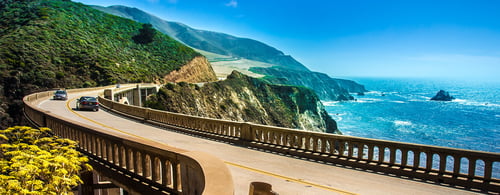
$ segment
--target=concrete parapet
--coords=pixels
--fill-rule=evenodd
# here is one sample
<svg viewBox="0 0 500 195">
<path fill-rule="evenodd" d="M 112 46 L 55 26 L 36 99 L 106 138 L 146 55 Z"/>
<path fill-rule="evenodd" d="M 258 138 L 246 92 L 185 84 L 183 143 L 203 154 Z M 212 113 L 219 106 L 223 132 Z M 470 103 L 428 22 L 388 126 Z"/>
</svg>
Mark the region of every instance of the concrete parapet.
<svg viewBox="0 0 500 195">
<path fill-rule="evenodd" d="M 126 190 L 131 194 L 163 194 L 167 192 L 171 194 L 213 194 L 230 195 L 234 193 L 234 186 L 230 171 L 221 160 L 205 153 L 188 151 L 168 146 L 158 142 L 141 138 L 108 131 L 100 128 L 63 118 L 39 108 L 33 103 L 50 97 L 48 91 L 24 96 L 24 113 L 28 120 L 35 126 L 44 126 L 50 128 L 58 136 L 78 141 L 80 150 L 91 159 L 90 164 L 94 166 L 95 170 L 108 177 L 118 186 Z M 74 90 L 79 92 L 101 90 L 108 87 L 85 89 Z M 68 89 L 69 93 L 75 92 Z M 136 109 L 138 111 L 145 111 Z"/>
<path fill-rule="evenodd" d="M 138 117 L 142 120 L 156 124 L 165 124 L 179 130 L 225 141 L 231 141 L 235 144 L 277 152 L 310 159 L 391 174 L 441 183 L 494 192 L 500 192 L 500 180 L 498 172 L 500 171 L 500 153 L 495 153 L 408 143 L 348 136 L 324 133 L 304 131 L 293 129 L 207 118 L 156 110 L 148 110 L 146 117 L 144 108 L 123 105 L 117 106 L 115 102 L 103 100 L 105 106 L 117 109 L 119 112 Z"/>
</svg>

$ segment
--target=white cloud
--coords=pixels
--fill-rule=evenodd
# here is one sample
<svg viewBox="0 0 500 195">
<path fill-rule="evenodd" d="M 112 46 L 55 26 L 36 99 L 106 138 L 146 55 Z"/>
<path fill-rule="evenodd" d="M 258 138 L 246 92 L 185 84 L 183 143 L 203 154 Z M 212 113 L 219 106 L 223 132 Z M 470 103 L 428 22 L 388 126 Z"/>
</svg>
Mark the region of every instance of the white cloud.
<svg viewBox="0 0 500 195">
<path fill-rule="evenodd" d="M 238 2 L 235 0 L 230 0 L 229 2 L 225 4 L 225 6 L 230 7 L 236 8 L 238 6 Z"/>
</svg>

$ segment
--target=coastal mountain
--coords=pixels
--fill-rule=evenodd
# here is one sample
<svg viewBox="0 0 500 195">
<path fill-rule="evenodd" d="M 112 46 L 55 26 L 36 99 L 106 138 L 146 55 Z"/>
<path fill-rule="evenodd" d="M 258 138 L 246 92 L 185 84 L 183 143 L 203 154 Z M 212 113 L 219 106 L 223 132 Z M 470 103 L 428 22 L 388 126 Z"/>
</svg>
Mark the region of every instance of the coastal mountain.
<svg viewBox="0 0 500 195">
<path fill-rule="evenodd" d="M 313 89 L 319 96 L 322 100 L 349 100 L 354 98 L 348 93 L 361 93 L 367 91 L 363 86 L 352 81 L 348 82 L 330 77 L 325 74 L 311 71 L 302 64 L 291 57 L 276 49 L 261 42 L 246 38 L 241 38 L 221 33 L 194 29 L 186 25 L 176 22 L 166 21 L 136 8 L 116 5 L 107 7 L 93 6 L 94 8 L 108 13 L 127 18 L 144 23 L 150 23 L 158 30 L 196 49 L 208 58 L 219 77 L 224 77 L 236 70 L 252 76 L 269 76 L 269 81 L 276 84 L 297 85 L 304 86 Z M 304 76 L 296 77 L 293 73 L 298 71 Z M 251 69 L 256 66 L 259 69 Z"/>
<path fill-rule="evenodd" d="M 0 127 L 5 128 L 13 124 L 20 124 L 21 118 L 22 98 L 31 92 L 59 88 L 73 88 L 99 86 L 125 82 L 164 82 L 165 77 L 173 71 L 182 70 L 185 65 L 192 67 L 210 67 L 196 73 L 200 75 L 192 75 L 193 81 L 202 82 L 218 80 L 204 56 L 179 42 L 143 24 L 127 19 L 107 14 L 80 3 L 58 0 L 40 0 L 24 1 L 8 0 L 0 2 L 0 112 L 1 122 Z"/>
<path fill-rule="evenodd" d="M 185 82 L 176 83 L 170 83 L 161 88 L 159 92 L 149 97 L 145 104 L 146 107 L 191 115 L 213 118 L 217 118 L 235 121 L 245 122 L 306 130 L 311 131 L 334 133 L 340 134 L 335 121 L 329 116 L 317 95 L 310 89 L 303 87 L 276 85 L 271 84 L 263 79 L 250 77 L 235 71 L 224 80 L 202 84 L 189 84 Z"/>
<path fill-rule="evenodd" d="M 306 88 L 272 86 L 263 81 L 255 80 L 236 73 L 222 85 L 217 79 L 213 68 L 205 57 L 191 48 L 153 29 L 150 24 L 142 24 L 129 19 L 104 13 L 82 4 L 64 0 L 34 0 L 26 1 L 8 0 L 0 2 L 0 96 L 0 128 L 16 125 L 22 125 L 22 97 L 33 92 L 61 88 L 76 88 L 135 82 L 152 82 L 161 83 L 178 82 L 180 86 L 193 86 L 195 90 L 185 91 L 172 102 L 156 104 L 164 105 L 166 109 L 184 113 L 188 110 L 197 109 L 208 116 L 216 118 L 226 118 L 224 114 L 252 122 L 321 131 L 336 132 L 336 122 L 329 117 L 314 93 Z M 189 100 L 199 100 L 206 102 L 205 109 L 189 107 Z M 218 95 L 216 99 L 218 108 L 211 107 L 210 101 L 204 101 Z M 207 83 L 199 91 L 194 84 L 186 83 Z M 195 111 L 188 114 L 198 115 Z M 229 86 L 217 91 L 222 86 Z"/>
<path fill-rule="evenodd" d="M 136 8 L 132 8 L 120 5 L 107 7 L 92 6 L 97 9 L 108 13 L 127 18 L 143 23 L 150 23 L 160 31 L 194 48 L 218 54 L 264 62 L 296 70 L 307 70 L 307 68 L 296 60 L 280 51 L 261 42 L 254 40 L 245 38 L 241 38 L 222 33 L 194 29 L 181 23 L 175 22 L 169 22 L 156 17 Z"/>
</svg>

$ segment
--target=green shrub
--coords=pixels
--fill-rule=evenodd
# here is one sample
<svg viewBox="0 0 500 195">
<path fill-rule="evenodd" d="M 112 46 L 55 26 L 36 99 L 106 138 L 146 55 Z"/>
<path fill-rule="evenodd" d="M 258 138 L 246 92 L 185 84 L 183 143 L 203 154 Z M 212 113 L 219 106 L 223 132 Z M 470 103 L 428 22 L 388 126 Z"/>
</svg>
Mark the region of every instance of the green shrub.
<svg viewBox="0 0 500 195">
<path fill-rule="evenodd" d="M 83 183 L 78 174 L 82 171 L 93 169 L 87 163 L 88 159 L 76 150 L 77 143 L 75 141 L 60 138 L 50 135 L 50 129 L 46 128 L 35 129 L 30 127 L 15 126 L 4 130 L 0 130 L 0 158 L 0 185 L 0 194 L 67 194 L 71 193 L 71 189 Z"/>
</svg>

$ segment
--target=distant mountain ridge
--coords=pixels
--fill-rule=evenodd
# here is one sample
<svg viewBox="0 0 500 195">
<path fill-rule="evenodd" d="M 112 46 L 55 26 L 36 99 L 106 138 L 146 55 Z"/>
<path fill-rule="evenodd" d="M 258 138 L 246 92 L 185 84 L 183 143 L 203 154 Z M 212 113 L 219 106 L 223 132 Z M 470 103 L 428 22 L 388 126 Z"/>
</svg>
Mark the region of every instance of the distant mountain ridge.
<svg viewBox="0 0 500 195">
<path fill-rule="evenodd" d="M 108 7 L 92 6 L 96 9 L 115 15 L 131 19 L 139 22 L 151 24 L 160 31 L 198 50 L 205 55 L 208 53 L 213 53 L 214 57 L 207 56 L 215 70 L 219 70 L 216 66 L 222 67 L 228 74 L 232 69 L 244 72 L 251 72 L 255 74 L 265 75 L 265 79 L 272 83 L 277 84 L 305 86 L 314 90 L 322 100 L 329 100 L 337 101 L 350 100 L 354 99 L 349 93 L 358 93 L 367 91 L 364 86 L 352 81 L 340 79 L 334 79 L 323 73 L 313 72 L 302 64 L 291 57 L 276 49 L 261 42 L 246 38 L 240 38 L 222 33 L 194 29 L 186 25 L 176 22 L 166 21 L 136 8 L 132 8 L 124 6 L 117 5 Z M 222 59 L 219 55 L 226 56 Z M 240 58 L 249 60 L 240 60 Z M 256 62 L 247 61 L 252 60 Z M 265 63 L 268 65 L 261 65 Z"/>
<path fill-rule="evenodd" d="M 116 5 L 114 6 L 105 7 L 97 6 L 91 6 L 96 9 L 115 15 L 131 19 L 143 23 L 149 23 L 156 27 L 159 31 L 164 33 L 192 47 L 202 50 L 214 53 L 264 62 L 274 64 L 279 66 L 283 66 L 289 69 L 308 71 L 306 67 L 292 57 L 270 46 L 258 41 L 246 38 L 241 38 L 223 33 L 194 29 L 181 23 L 166 21 L 136 8 L 127 7 L 125 6 Z"/>
</svg>

